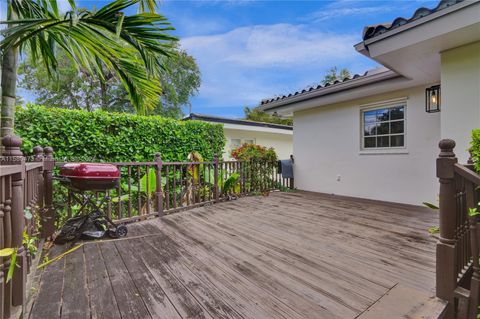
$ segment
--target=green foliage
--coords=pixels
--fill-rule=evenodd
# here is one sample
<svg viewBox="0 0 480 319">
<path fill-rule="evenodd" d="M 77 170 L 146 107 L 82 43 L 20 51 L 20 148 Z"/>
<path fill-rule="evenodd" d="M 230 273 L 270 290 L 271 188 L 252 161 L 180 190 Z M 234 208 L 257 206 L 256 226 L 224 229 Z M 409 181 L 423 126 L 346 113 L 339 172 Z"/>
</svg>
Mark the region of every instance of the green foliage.
<svg viewBox="0 0 480 319">
<path fill-rule="evenodd" d="M 7 273 L 7 277 L 6 281 L 7 283 L 12 279 L 13 275 L 16 265 L 17 253 L 17 249 L 15 248 L 2 248 L 4 249 L 0 249 L 0 257 L 10 257 L 10 265 Z"/>
<path fill-rule="evenodd" d="M 254 144 L 249 144 L 245 143 L 236 149 L 232 150 L 231 156 L 237 160 L 246 161 L 247 165 L 246 169 L 250 172 L 250 189 L 255 190 L 263 191 L 273 186 L 272 172 L 276 164 L 278 158 L 273 148 L 267 148 L 263 146 Z"/>
<path fill-rule="evenodd" d="M 0 45 L 1 52 L 13 52 L 19 49 L 23 52 L 28 45 L 33 61 L 44 63 L 49 76 L 53 75 L 59 63 L 56 57 L 56 50 L 58 46 L 63 48 L 72 62 L 80 69 L 84 69 L 104 80 L 109 72 L 115 73 L 123 84 L 132 104 L 138 112 L 142 114 L 155 108 L 161 88 L 159 72 L 166 67 L 164 61 L 175 54 L 171 49 L 178 39 L 169 34 L 173 29 L 165 17 L 155 12 L 155 6 L 143 5 L 141 0 L 115 0 L 96 10 L 92 11 L 76 7 L 75 1 L 69 1 L 71 8 L 66 14 L 59 12 L 57 1 L 9 0 L 8 4 L 9 20 L 0 22 L 9 26 L 3 30 Z M 131 15 L 133 5 L 140 4 L 138 13 Z M 11 76 L 2 85 L 9 84 L 16 78 Z"/>
<path fill-rule="evenodd" d="M 36 245 L 36 242 L 38 238 L 34 236 L 34 237 L 29 236 L 29 235 L 26 230 L 24 230 L 22 240 L 22 242 L 24 246 L 30 253 L 33 257 L 36 254 L 38 249 Z"/>
<path fill-rule="evenodd" d="M 58 62 L 57 69 L 54 77 L 49 77 L 47 68 L 37 61 L 33 61 L 33 57 L 29 55 L 19 66 L 19 86 L 35 93 L 36 97 L 36 103 L 53 107 L 75 109 L 83 109 L 89 111 L 101 108 L 106 111 L 135 113 L 135 109 L 128 98 L 128 94 L 117 75 L 112 72 L 105 72 L 103 81 L 97 74 L 92 74 L 86 69 L 77 69 L 63 49 L 58 48 L 56 52 L 56 58 Z M 194 59 L 185 52 L 179 49 L 174 49 L 177 54 L 165 60 L 165 68 L 159 71 L 160 80 L 162 89 L 158 91 L 158 100 L 154 109 L 146 113 L 160 115 L 167 117 L 178 118 L 183 116 L 182 107 L 188 106 L 190 97 L 196 94 L 200 83 L 200 71 Z"/>
<path fill-rule="evenodd" d="M 480 215 L 480 211 L 479 213 L 476 207 L 474 208 L 469 208 L 468 211 L 468 216 L 471 217 L 479 216 Z"/>
<path fill-rule="evenodd" d="M 436 205 L 428 202 L 423 202 L 422 204 L 427 207 L 431 209 L 437 210 L 440 208 Z"/>
<path fill-rule="evenodd" d="M 476 172 L 480 172 L 480 129 L 476 129 L 472 130 L 472 137 L 471 146 L 469 150 L 471 154 L 472 158 L 474 162 L 474 165 Z"/>
<path fill-rule="evenodd" d="M 213 159 L 214 154 L 221 154 L 225 143 L 222 125 L 196 121 L 181 121 L 154 116 L 144 116 L 121 113 L 109 113 L 101 111 L 89 112 L 78 110 L 70 110 L 29 105 L 25 108 L 18 108 L 16 114 L 17 120 L 16 133 L 23 138 L 24 143 L 22 147 L 25 154 L 30 154 L 34 145 L 50 146 L 54 148 L 56 160 L 66 159 L 78 161 L 82 160 L 87 161 L 153 161 L 155 152 L 161 152 L 163 161 L 185 161 L 190 152 L 196 151 L 202 154 L 207 159 Z"/>
<path fill-rule="evenodd" d="M 261 122 L 278 124 L 287 125 L 293 125 L 293 119 L 289 118 L 282 118 L 278 116 L 274 115 L 271 115 L 261 110 L 258 107 L 254 108 L 245 107 L 244 109 L 245 119 L 247 120 Z"/>
<path fill-rule="evenodd" d="M 336 81 L 342 81 L 346 78 L 350 78 L 351 76 L 350 72 L 348 69 L 344 68 L 339 71 L 338 71 L 336 66 L 335 66 L 331 68 L 330 68 L 327 74 L 325 75 L 323 81 L 322 79 L 322 84 L 324 85 L 328 84 L 332 84 Z"/>
<path fill-rule="evenodd" d="M 238 194 L 240 191 L 240 187 L 239 182 L 240 174 L 236 172 L 230 175 L 225 181 L 223 185 L 222 189 L 225 194 L 236 193 Z"/>
</svg>

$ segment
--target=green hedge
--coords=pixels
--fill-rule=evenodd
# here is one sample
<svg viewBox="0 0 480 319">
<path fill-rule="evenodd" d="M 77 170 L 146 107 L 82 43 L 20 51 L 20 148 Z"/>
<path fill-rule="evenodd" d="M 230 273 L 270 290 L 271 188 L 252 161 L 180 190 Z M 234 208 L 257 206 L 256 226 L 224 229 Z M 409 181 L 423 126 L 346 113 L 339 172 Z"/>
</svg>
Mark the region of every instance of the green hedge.
<svg viewBox="0 0 480 319">
<path fill-rule="evenodd" d="M 56 159 L 112 161 L 152 161 L 156 152 L 161 152 L 163 161 L 185 161 L 189 152 L 197 151 L 206 159 L 212 159 L 215 153 L 221 155 L 225 142 L 223 129 L 221 125 L 197 121 L 182 121 L 156 116 L 143 116 L 121 113 L 109 113 L 101 111 L 90 112 L 55 108 L 49 108 L 28 104 L 26 108 L 17 108 L 16 114 L 15 131 L 23 140 L 23 151 L 27 154 L 31 154 L 33 147 L 37 145 L 54 147 Z"/>
</svg>

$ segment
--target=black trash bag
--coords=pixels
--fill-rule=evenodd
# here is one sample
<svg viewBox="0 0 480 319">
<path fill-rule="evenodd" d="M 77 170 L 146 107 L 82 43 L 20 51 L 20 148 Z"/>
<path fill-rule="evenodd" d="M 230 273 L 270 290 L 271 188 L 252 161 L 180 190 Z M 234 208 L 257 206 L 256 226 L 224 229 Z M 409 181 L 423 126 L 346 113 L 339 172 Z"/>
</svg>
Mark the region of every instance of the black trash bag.
<svg viewBox="0 0 480 319">
<path fill-rule="evenodd" d="M 60 230 L 54 241 L 57 244 L 63 244 L 68 242 L 77 240 L 80 238 L 96 239 L 104 237 L 105 234 L 108 229 L 106 220 L 102 216 L 102 212 L 95 211 L 87 215 L 85 215 L 74 217 L 69 219 Z"/>
</svg>

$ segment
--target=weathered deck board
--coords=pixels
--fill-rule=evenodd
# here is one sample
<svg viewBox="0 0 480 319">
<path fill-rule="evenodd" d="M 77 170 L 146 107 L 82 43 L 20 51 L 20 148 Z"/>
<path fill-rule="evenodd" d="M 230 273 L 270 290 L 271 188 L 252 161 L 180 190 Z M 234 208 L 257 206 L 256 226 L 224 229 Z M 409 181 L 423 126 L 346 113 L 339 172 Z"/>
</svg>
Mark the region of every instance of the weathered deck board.
<svg viewBox="0 0 480 319">
<path fill-rule="evenodd" d="M 87 244 L 76 253 L 46 268 L 43 272 L 38 294 L 31 310 L 30 318 L 94 318 L 343 318 L 354 318 L 395 303 L 381 298 L 391 297 L 390 291 L 396 294 L 395 299 L 401 301 L 403 291 L 411 291 L 423 296 L 431 296 L 434 290 L 435 255 L 435 239 L 427 233 L 427 228 L 438 223 L 436 213 L 420 207 L 302 192 L 292 193 L 273 193 L 267 197 L 249 197 L 195 209 L 129 225 L 130 239 Z M 405 296 L 402 305 L 405 316 L 420 310 L 422 303 Z M 442 305 L 432 302 L 431 309 L 441 309 Z M 404 289 L 390 290 L 400 284 Z"/>
</svg>

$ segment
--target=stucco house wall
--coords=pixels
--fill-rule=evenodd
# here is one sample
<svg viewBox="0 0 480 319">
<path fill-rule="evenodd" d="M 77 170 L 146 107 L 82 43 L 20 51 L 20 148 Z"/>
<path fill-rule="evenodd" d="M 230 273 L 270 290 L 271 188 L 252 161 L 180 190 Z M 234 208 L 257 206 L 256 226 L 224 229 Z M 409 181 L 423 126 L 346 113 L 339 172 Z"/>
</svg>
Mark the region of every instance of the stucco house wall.
<svg viewBox="0 0 480 319">
<path fill-rule="evenodd" d="M 442 138 L 450 138 L 455 140 L 457 145 L 456 152 L 459 162 L 464 163 L 468 160 L 468 154 L 466 151 L 469 147 L 471 133 L 471 129 L 480 127 L 480 41 L 470 44 L 442 52 L 441 57 L 442 110 L 441 129 Z"/>
<path fill-rule="evenodd" d="M 298 189 L 320 192 L 420 205 L 423 201 L 437 202 L 437 180 L 435 176 L 435 159 L 438 152 L 437 144 L 440 138 L 440 113 L 425 113 L 425 85 L 392 93 L 375 96 L 344 103 L 331 105 L 294 113 L 294 130 L 295 182 Z M 364 152 L 361 148 L 361 108 L 380 106 L 386 101 L 399 100 L 406 98 L 406 148 L 401 150 L 375 151 Z"/>
<path fill-rule="evenodd" d="M 232 149 L 232 139 L 239 139 L 243 142 L 249 140 L 253 140 L 256 144 L 261 145 L 267 147 L 273 147 L 279 159 L 288 159 L 293 152 L 293 134 L 290 132 L 286 132 L 289 134 L 275 133 L 263 132 L 255 131 L 232 129 L 224 127 L 224 133 L 227 141 L 224 150 L 223 156 L 226 160 L 231 158 L 230 154 Z"/>
</svg>

